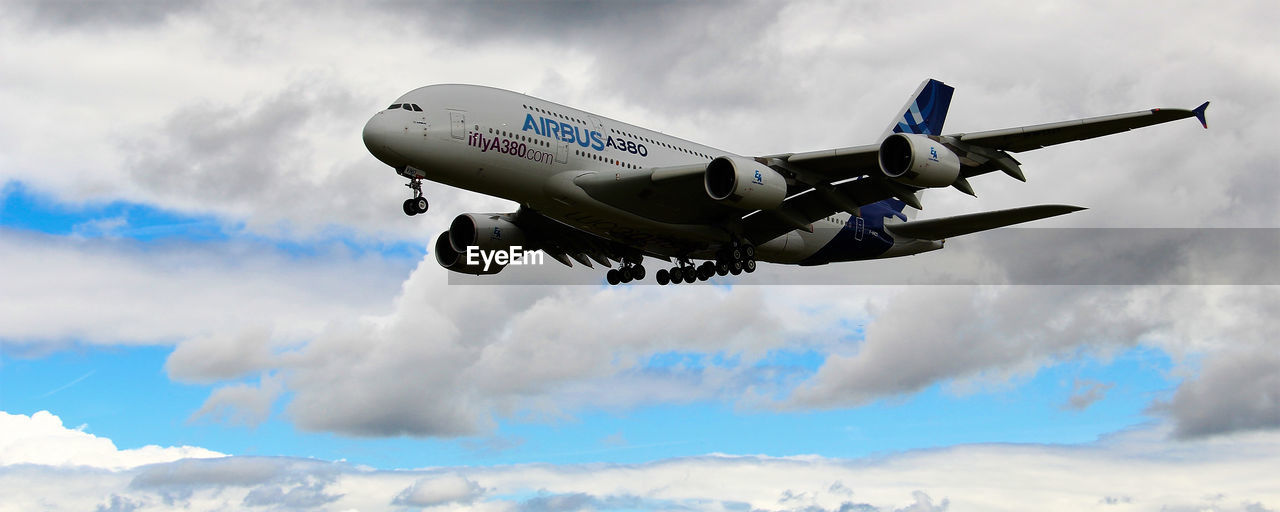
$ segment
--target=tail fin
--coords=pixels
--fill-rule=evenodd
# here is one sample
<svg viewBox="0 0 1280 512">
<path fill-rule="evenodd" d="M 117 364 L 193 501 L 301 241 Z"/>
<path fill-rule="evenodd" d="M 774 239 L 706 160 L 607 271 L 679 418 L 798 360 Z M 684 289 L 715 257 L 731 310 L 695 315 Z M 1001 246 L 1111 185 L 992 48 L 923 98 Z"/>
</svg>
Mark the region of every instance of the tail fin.
<svg viewBox="0 0 1280 512">
<path fill-rule="evenodd" d="M 954 90 L 955 89 L 935 79 L 928 79 L 919 86 L 912 98 L 903 107 L 892 125 L 881 135 L 881 141 L 893 133 L 909 133 L 929 135 L 940 135 Z"/>
<path fill-rule="evenodd" d="M 910 99 L 902 108 L 895 119 L 895 123 L 889 126 L 878 140 L 882 141 L 894 133 L 906 133 L 928 135 L 941 135 L 954 88 L 932 78 L 922 82 Z M 914 220 L 918 210 L 904 204 L 902 211 L 908 219 Z M 915 192 L 917 201 L 922 200 L 923 190 Z"/>
</svg>

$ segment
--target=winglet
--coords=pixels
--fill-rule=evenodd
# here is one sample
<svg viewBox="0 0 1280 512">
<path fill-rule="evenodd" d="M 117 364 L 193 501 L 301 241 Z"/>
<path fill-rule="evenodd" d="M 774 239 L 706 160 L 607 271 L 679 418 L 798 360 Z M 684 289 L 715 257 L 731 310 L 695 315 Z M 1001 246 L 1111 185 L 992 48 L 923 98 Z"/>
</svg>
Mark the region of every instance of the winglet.
<svg viewBox="0 0 1280 512">
<path fill-rule="evenodd" d="M 1200 122 L 1205 129 L 1207 129 L 1206 113 L 1205 113 L 1209 103 L 1207 100 L 1206 102 L 1191 111 Z"/>
</svg>

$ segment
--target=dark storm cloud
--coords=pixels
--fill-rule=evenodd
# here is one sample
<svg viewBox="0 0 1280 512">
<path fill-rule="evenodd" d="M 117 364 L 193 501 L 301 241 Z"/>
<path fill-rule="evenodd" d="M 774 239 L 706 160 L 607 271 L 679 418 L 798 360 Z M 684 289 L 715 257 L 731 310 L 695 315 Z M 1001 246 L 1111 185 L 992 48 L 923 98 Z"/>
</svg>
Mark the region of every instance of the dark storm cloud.
<svg viewBox="0 0 1280 512">
<path fill-rule="evenodd" d="M 1264 346 L 1254 351 L 1238 351 L 1212 357 L 1198 376 L 1180 386 L 1170 402 L 1157 405 L 1154 410 L 1170 416 L 1174 422 L 1176 436 L 1183 439 L 1203 437 L 1234 432 L 1273 429 L 1280 428 L 1280 356 L 1273 346 Z"/>
<path fill-rule="evenodd" d="M 207 2 L 203 0 L 122 0 L 118 1 L 80 0 L 18 0 L 12 3 L 21 14 L 37 25 L 59 29 L 98 29 L 122 27 L 145 27 L 161 23 L 176 15 L 198 12 L 204 8 Z"/>
<path fill-rule="evenodd" d="M 621 95 L 640 105 L 675 112 L 701 111 L 716 112 L 753 107 L 771 99 L 769 91 L 784 87 L 788 79 L 773 66 L 781 63 L 779 53 L 765 47 L 765 38 L 784 4 L 755 2 L 684 2 L 666 1 L 631 3 L 609 2 L 480 2 L 436 2 L 425 8 L 416 3 L 390 2 L 381 4 L 387 12 L 419 19 L 424 34 L 463 45 L 540 45 L 547 48 L 546 61 L 550 71 L 568 55 L 591 55 L 594 65 L 590 77 L 571 76 L 573 82 Z M 554 89 L 560 81 L 554 78 L 547 86 Z M 555 94 L 552 89 L 539 94 Z"/>
</svg>

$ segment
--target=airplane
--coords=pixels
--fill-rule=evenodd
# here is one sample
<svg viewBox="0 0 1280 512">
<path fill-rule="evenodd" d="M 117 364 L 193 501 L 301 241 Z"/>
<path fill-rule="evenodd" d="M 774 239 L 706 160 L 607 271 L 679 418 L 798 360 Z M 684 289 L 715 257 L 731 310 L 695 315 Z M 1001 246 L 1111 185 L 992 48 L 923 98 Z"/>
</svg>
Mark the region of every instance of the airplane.
<svg viewBox="0 0 1280 512">
<path fill-rule="evenodd" d="M 368 121 L 361 136 L 371 154 L 406 179 L 413 195 L 401 207 L 410 217 L 429 210 L 421 186 L 425 179 L 518 202 L 512 213 L 462 213 L 436 238 L 433 248 L 437 262 L 448 271 L 477 275 L 499 273 L 512 258 L 474 259 L 474 253 L 537 249 L 564 265 L 607 266 L 606 281 L 612 285 L 644 279 L 646 256 L 673 265 L 655 272 L 658 284 L 687 283 L 755 271 L 758 261 L 805 266 L 912 255 L 943 248 L 945 239 L 1084 210 L 1077 206 L 1051 204 L 917 220 L 923 190 L 949 187 L 976 197 L 970 178 L 996 171 L 1026 182 L 1020 164 L 1011 154 L 1193 117 L 1206 129 L 1207 102 L 1191 110 L 1162 108 L 1061 122 L 979 132 L 945 134 L 942 130 L 954 89 L 935 79 L 924 80 L 874 144 L 804 152 L 749 156 L 739 155 L 531 96 L 485 86 L 448 84 L 424 86 L 402 95 Z"/>
</svg>

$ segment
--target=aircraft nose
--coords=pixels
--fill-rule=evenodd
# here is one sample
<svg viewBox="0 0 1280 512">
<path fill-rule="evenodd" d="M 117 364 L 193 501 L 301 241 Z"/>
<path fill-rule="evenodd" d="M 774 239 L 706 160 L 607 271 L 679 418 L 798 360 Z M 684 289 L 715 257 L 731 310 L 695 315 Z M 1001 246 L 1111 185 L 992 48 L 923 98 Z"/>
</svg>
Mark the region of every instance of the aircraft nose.
<svg viewBox="0 0 1280 512">
<path fill-rule="evenodd" d="M 370 153 L 381 161 L 395 167 L 403 164 L 402 159 L 390 147 L 396 135 L 400 134 L 402 127 L 397 127 L 392 119 L 382 111 L 372 117 L 366 124 L 362 132 L 363 141 Z"/>
</svg>

